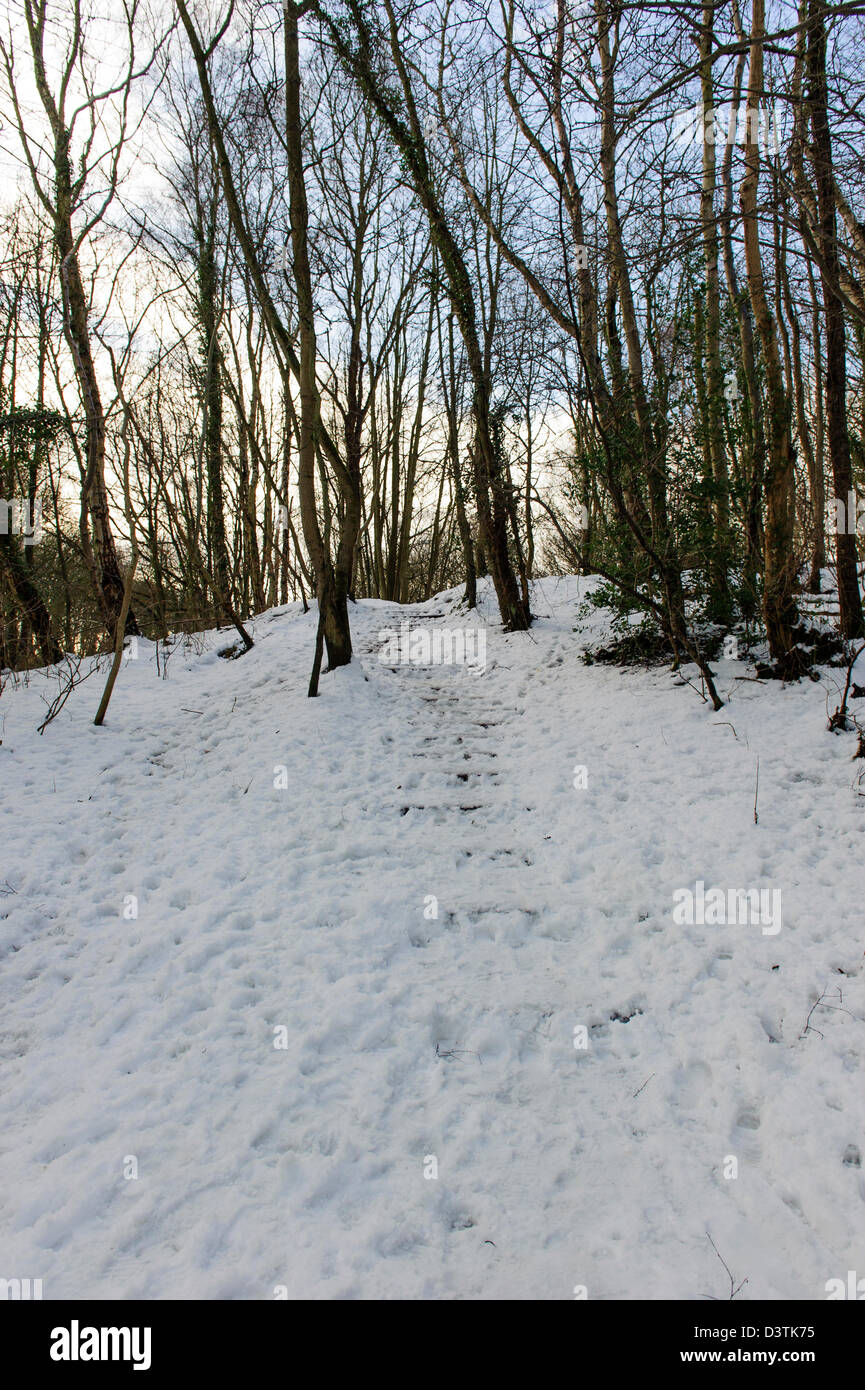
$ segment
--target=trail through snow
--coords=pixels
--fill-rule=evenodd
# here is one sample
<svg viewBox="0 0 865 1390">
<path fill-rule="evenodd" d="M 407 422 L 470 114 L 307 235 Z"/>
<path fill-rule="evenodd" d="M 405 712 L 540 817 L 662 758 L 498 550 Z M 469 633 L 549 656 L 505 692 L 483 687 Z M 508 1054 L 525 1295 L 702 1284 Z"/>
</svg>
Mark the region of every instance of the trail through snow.
<svg viewBox="0 0 865 1390">
<path fill-rule="evenodd" d="M 550 579 L 536 585 L 532 633 L 503 635 L 486 592 L 487 668 L 386 666 L 378 657 L 384 627 L 473 625 L 451 592 L 410 610 L 367 600 L 351 610 L 357 660 L 323 680 L 320 700 L 305 699 L 315 619 L 292 604 L 255 620 L 255 650 L 235 663 L 216 657 L 225 635 L 175 649 L 160 680 L 151 643 L 123 668 L 104 729 L 92 727 L 101 677 L 80 688 L 41 738 L 34 732 L 53 686 L 42 672 L 2 696 L 0 832 L 0 1276 L 42 1278 L 45 1298 L 368 1298 L 574 1298 L 728 1298 L 729 1281 L 711 1239 L 747 1298 L 825 1298 L 825 1281 L 865 1267 L 862 807 L 850 740 L 825 733 L 824 690 L 808 682 L 786 689 L 743 683 L 744 665 L 719 662 L 721 688 L 731 701 L 719 715 L 668 673 L 583 666 L 578 652 L 603 624 L 580 609 L 588 581 Z M 677 925 L 673 894 L 697 884 L 781 890 L 784 922 L 776 935 L 753 925 Z M 760 759 L 759 824 L 753 818 L 756 758 Z"/>
</svg>

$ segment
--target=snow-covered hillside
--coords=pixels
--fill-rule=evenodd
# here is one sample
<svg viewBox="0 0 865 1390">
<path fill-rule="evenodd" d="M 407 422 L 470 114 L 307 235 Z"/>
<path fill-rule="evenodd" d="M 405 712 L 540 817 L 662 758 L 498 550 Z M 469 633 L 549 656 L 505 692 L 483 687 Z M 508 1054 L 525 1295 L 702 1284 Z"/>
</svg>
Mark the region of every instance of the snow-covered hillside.
<svg viewBox="0 0 865 1390">
<path fill-rule="evenodd" d="M 369 600 L 352 608 L 356 661 L 324 679 L 319 700 L 305 698 L 316 620 L 293 604 L 254 621 L 255 650 L 237 662 L 218 659 L 226 633 L 175 646 L 163 680 L 149 642 L 123 667 L 104 729 L 91 725 L 103 677 L 82 684 L 41 737 L 35 732 L 57 683 L 42 672 L 2 693 L 0 765 L 0 1276 L 42 1278 L 45 1298 L 542 1298 L 725 1298 L 744 1279 L 739 1298 L 824 1299 L 826 1282 L 865 1267 L 865 989 L 861 797 L 852 737 L 826 732 L 826 684 L 758 685 L 736 660 L 716 663 L 725 708 L 717 714 L 672 673 L 583 665 L 579 653 L 602 629 L 580 606 L 591 582 L 552 578 L 536 585 L 532 632 L 504 636 L 485 590 L 486 669 L 384 665 L 378 654 L 384 628 L 473 626 L 451 593 L 411 610 Z M 772 922 L 717 925 L 676 921 L 675 903 L 696 886 L 781 893 Z"/>
</svg>

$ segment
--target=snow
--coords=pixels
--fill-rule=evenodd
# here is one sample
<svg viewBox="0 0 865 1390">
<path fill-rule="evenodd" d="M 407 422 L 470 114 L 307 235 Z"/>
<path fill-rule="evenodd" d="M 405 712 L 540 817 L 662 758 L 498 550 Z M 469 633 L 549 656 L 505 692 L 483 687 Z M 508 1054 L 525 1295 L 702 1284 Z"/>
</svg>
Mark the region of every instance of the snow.
<svg viewBox="0 0 865 1390">
<path fill-rule="evenodd" d="M 579 653 L 605 631 L 605 615 L 583 609 L 592 580 L 539 580 L 532 633 L 504 635 L 485 586 L 480 620 L 458 608 L 458 590 L 409 609 L 370 600 L 352 607 L 356 661 L 322 680 L 320 699 L 306 699 L 316 617 L 291 604 L 254 620 L 255 649 L 238 661 L 219 660 L 226 632 L 175 645 L 163 680 L 150 642 L 123 666 L 104 728 L 92 726 L 103 677 L 82 684 L 43 735 L 36 734 L 57 680 L 45 672 L 3 689 L 0 758 L 0 1276 L 41 1278 L 48 1298 L 574 1299 L 725 1298 L 745 1278 L 739 1299 L 824 1299 L 826 1282 L 864 1268 L 865 1028 L 862 815 L 853 737 L 826 732 L 827 671 L 823 684 L 755 684 L 741 661 L 716 662 L 725 708 L 717 714 L 670 671 L 585 666 Z M 404 623 L 486 628 L 486 669 L 384 665 L 379 634 Z M 782 929 L 674 922 L 675 894 L 702 882 L 709 888 L 781 890 Z M 759 822 L 752 813 L 759 757 Z"/>
</svg>

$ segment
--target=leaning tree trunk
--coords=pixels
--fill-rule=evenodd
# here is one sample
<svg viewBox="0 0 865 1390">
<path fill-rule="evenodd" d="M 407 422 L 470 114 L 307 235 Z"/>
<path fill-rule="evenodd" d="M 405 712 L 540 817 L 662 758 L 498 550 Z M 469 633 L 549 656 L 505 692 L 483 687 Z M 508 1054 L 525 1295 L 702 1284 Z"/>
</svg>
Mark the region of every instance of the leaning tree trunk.
<svg viewBox="0 0 865 1390">
<path fill-rule="evenodd" d="M 428 222 L 431 240 L 445 273 L 450 304 L 462 334 L 472 386 L 472 411 L 474 424 L 473 481 L 481 542 L 492 577 L 503 625 L 507 631 L 525 630 L 531 625 L 531 615 L 513 567 L 508 544 L 509 511 L 512 505 L 509 485 L 494 448 L 491 426 L 491 386 L 478 331 L 472 280 L 429 165 L 422 127 L 416 110 L 410 74 L 401 54 L 396 16 L 389 0 L 384 5 L 389 24 L 391 53 L 403 90 L 399 100 L 381 78 L 373 52 L 374 41 L 363 6 L 353 1 L 348 7 L 354 33 L 350 42 L 344 26 L 337 23 L 320 3 L 312 7 L 326 26 L 338 56 L 380 118 L 401 155 L 418 200 Z"/>
<path fill-rule="evenodd" d="M 92 524 L 93 546 L 98 569 L 99 597 L 103 614 L 112 642 L 123 605 L 124 585 L 119 566 L 111 524 L 105 474 L 106 424 L 87 328 L 87 310 L 77 253 L 73 243 L 71 227 L 62 209 L 68 206 L 65 199 L 58 198 L 59 211 L 56 237 L 61 269 L 64 327 L 72 354 L 85 416 L 86 469 L 82 487 L 82 512 L 89 512 Z M 130 607 L 125 624 L 126 635 L 140 633 L 134 610 Z"/>
<path fill-rule="evenodd" d="M 35 85 L 51 129 L 55 200 L 49 206 L 61 279 L 63 330 L 72 354 L 85 420 L 86 461 L 81 500 L 81 539 L 86 561 L 90 561 L 90 542 L 87 513 L 92 521 L 94 557 L 92 572 L 102 616 L 114 643 L 115 629 L 123 606 L 124 588 L 113 538 L 105 476 L 106 423 L 91 350 L 87 304 L 81 276 L 78 248 L 72 227 L 76 196 L 80 193 L 81 179 L 74 178 L 71 155 L 72 126 L 67 126 L 49 86 L 43 55 L 45 9 L 28 5 L 26 14 L 33 57 Z M 126 616 L 126 633 L 140 633 L 132 608 Z"/>
<path fill-rule="evenodd" d="M 192 20 L 186 0 L 177 0 L 177 9 L 192 50 L 229 218 L 265 321 L 282 358 L 298 384 L 300 399 L 298 482 L 302 529 L 317 586 L 330 667 L 346 664 L 352 659 L 347 603 L 352 564 L 361 515 L 360 480 L 352 476 L 321 419 L 315 367 L 316 355 L 313 305 L 308 250 L 308 217 L 303 170 L 298 22 L 308 6 L 285 1 L 284 45 L 286 74 L 285 125 L 294 279 L 298 302 L 300 355 L 272 297 L 256 241 L 245 216 L 215 100 L 208 66 L 209 56 Z M 340 551 L 335 568 L 318 522 L 315 485 L 316 461 L 320 451 L 334 472 L 342 499 Z"/>
</svg>

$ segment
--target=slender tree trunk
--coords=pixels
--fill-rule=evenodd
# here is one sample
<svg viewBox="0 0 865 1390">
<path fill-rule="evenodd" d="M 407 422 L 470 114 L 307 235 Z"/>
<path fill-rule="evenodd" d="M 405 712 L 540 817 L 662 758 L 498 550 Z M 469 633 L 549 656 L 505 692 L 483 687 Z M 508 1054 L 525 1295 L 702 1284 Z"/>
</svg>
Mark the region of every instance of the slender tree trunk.
<svg viewBox="0 0 865 1390">
<path fill-rule="evenodd" d="M 317 356 L 314 306 L 308 244 L 308 209 L 303 165 L 298 24 L 300 7 L 287 0 L 284 9 L 285 81 L 285 128 L 289 185 L 293 275 L 296 295 L 300 349 L 299 377 L 300 419 L 298 452 L 300 509 L 304 536 L 316 576 L 321 627 L 330 669 L 350 663 L 352 648 L 348 611 L 348 596 L 361 511 L 359 479 L 351 479 L 356 486 L 346 498 L 335 565 L 331 560 L 328 547 L 319 527 L 316 502 L 315 476 L 320 419 L 320 400 L 316 372 Z"/>
<path fill-rule="evenodd" d="M 721 241 L 726 283 L 730 300 L 737 317 L 745 393 L 742 423 L 747 443 L 747 454 L 742 461 L 742 478 L 745 497 L 744 521 L 745 539 L 744 583 L 740 602 L 745 612 L 751 616 L 757 607 L 757 576 L 762 565 L 763 539 L 762 504 L 766 459 L 766 446 L 763 402 L 756 357 L 753 316 L 747 291 L 740 288 L 734 254 L 732 229 L 733 219 L 733 195 L 732 162 L 741 101 L 741 87 L 746 59 L 744 51 L 737 61 L 733 82 L 729 130 L 722 163 L 722 183 L 724 194 L 721 221 Z M 745 38 L 738 23 L 738 12 L 734 4 L 739 36 Z"/>
<path fill-rule="evenodd" d="M 795 403 L 797 436 L 805 459 L 808 481 L 808 505 L 805 512 L 811 514 L 806 529 L 812 557 L 808 585 L 809 592 L 820 592 L 820 571 L 825 563 L 824 512 L 825 503 L 822 470 L 818 473 L 802 363 L 801 328 L 792 298 L 786 256 L 779 261 L 779 274 L 790 335 L 791 364 Z"/>
<path fill-rule="evenodd" d="M 794 462 L 794 450 L 790 426 L 790 404 L 785 392 L 776 328 L 767 297 L 760 251 L 757 194 L 759 175 L 760 103 L 763 92 L 763 47 L 765 35 L 765 0 L 753 0 L 744 148 L 745 172 L 740 188 L 745 256 L 749 293 L 764 360 L 768 406 L 768 463 L 765 480 L 765 525 L 763 579 L 763 612 L 771 655 L 784 675 L 796 674 L 793 631 L 796 614 L 794 599 L 795 567 L 793 552 L 793 521 L 790 499 Z"/>
<path fill-rule="evenodd" d="M 202 399 L 204 411 L 204 456 L 207 490 L 207 516 L 208 550 L 212 563 L 212 575 L 219 621 L 236 627 L 247 651 L 254 643 L 238 617 L 232 600 L 231 579 L 225 524 L 223 489 L 223 416 L 222 359 L 218 341 L 219 319 L 215 249 L 215 208 L 211 207 L 207 226 L 203 227 L 199 253 L 199 307 L 204 364 Z"/>
<path fill-rule="evenodd" d="M 706 289 L 705 333 L 706 383 L 706 433 L 714 495 L 712 509 L 714 528 L 711 543 L 709 612 L 716 621 L 729 625 L 732 613 L 727 576 L 729 553 L 729 484 L 723 426 L 723 375 L 720 341 L 719 236 L 715 211 L 716 165 L 713 70 L 712 65 L 714 0 L 706 0 L 703 6 L 703 22 L 700 34 L 701 88 L 704 125 L 702 154 L 701 219 Z"/>
<path fill-rule="evenodd" d="M 825 418 L 823 384 L 822 341 L 819 304 L 813 269 L 809 258 L 807 266 L 811 306 L 813 369 L 814 473 L 811 482 L 812 508 L 814 512 L 815 539 L 809 583 L 809 592 L 819 593 L 821 589 L 821 572 L 826 566 L 825 512 L 826 498 L 825 463 Z"/>
<path fill-rule="evenodd" d="M 826 67 L 826 6 L 822 0 L 809 0 L 808 45 L 809 104 L 811 123 L 811 157 L 816 184 L 821 277 L 825 327 L 825 376 L 827 437 L 835 497 L 844 504 L 845 531 L 836 526 L 835 547 L 841 633 L 847 638 L 863 636 L 863 611 L 858 581 L 855 516 L 851 519 L 847 510 L 853 482 L 847 416 L 847 380 L 844 311 L 841 294 L 832 149 L 829 121 Z"/>
</svg>

